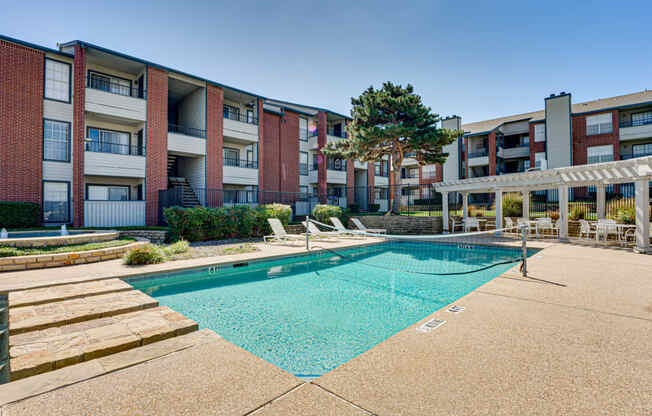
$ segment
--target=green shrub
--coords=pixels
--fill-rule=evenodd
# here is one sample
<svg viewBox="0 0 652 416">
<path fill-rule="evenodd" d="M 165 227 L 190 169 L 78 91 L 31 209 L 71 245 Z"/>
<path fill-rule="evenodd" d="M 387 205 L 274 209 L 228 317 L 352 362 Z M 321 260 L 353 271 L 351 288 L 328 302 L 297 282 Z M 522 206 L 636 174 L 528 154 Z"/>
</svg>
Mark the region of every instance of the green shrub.
<svg viewBox="0 0 652 416">
<path fill-rule="evenodd" d="M 351 213 L 359 213 L 360 211 L 360 206 L 357 204 L 349 204 L 347 208 Z"/>
<path fill-rule="evenodd" d="M 503 209 L 503 213 L 502 213 L 504 217 L 523 217 L 523 210 L 522 197 L 509 195 L 504 197 L 502 203 Z"/>
<path fill-rule="evenodd" d="M 328 205 L 322 204 L 318 204 L 313 208 L 312 215 L 313 218 L 318 221 L 326 224 L 330 224 L 330 217 L 337 217 L 341 219 L 344 217 L 342 208 L 338 206 Z M 343 220 L 342 223 L 346 224 Z"/>
<path fill-rule="evenodd" d="M 618 211 L 616 217 L 617 221 L 621 223 L 628 224 L 635 224 L 636 220 L 635 219 L 635 208 L 633 207 L 629 207 L 627 208 L 623 208 L 619 210 Z"/>
<path fill-rule="evenodd" d="M 0 258 L 3 257 L 9 257 L 20 256 L 21 254 L 19 250 L 17 248 L 13 247 L 0 247 Z"/>
<path fill-rule="evenodd" d="M 289 223 L 292 213 L 290 206 L 279 204 L 271 204 L 252 208 L 245 206 L 237 206 L 229 208 L 207 208 L 203 207 L 189 208 L 173 207 L 164 209 L 164 216 L 169 226 L 169 236 L 171 241 L 182 239 L 189 241 L 199 241 L 257 237 L 271 233 L 267 218 L 279 218 L 285 227 Z"/>
<path fill-rule="evenodd" d="M 164 252 L 165 256 L 172 256 L 172 255 L 185 253 L 189 249 L 189 245 L 188 241 L 182 239 L 174 243 L 162 248 L 163 252 Z"/>
<path fill-rule="evenodd" d="M 41 207 L 39 204 L 27 202 L 20 202 L 0 201 L 0 228 L 23 228 L 40 226 L 41 221 Z"/>
<path fill-rule="evenodd" d="M 368 207 L 368 211 L 371 212 L 378 212 L 380 207 L 380 204 L 369 204 Z"/>
<path fill-rule="evenodd" d="M 574 207 L 573 207 L 569 215 L 569 219 L 572 220 L 577 220 L 584 219 L 586 214 L 585 210 L 581 207 L 580 206 L 576 206 Z"/>
<path fill-rule="evenodd" d="M 125 255 L 124 260 L 125 264 L 130 265 L 141 265 L 161 263 L 165 260 L 163 250 L 158 246 L 151 244 L 148 244 L 131 250 Z"/>
</svg>

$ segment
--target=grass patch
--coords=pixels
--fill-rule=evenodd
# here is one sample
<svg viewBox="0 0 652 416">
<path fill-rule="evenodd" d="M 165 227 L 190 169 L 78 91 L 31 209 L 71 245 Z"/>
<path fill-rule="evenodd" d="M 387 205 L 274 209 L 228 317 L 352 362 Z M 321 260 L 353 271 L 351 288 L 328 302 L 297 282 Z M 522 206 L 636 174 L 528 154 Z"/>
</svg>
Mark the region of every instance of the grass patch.
<svg viewBox="0 0 652 416">
<path fill-rule="evenodd" d="M 123 246 L 133 242 L 136 239 L 128 238 L 123 238 L 121 239 L 103 242 L 88 243 L 59 246 L 53 246 L 33 248 L 25 248 L 4 246 L 0 246 L 0 257 L 8 257 L 43 254 L 53 254 L 73 252 L 80 252 L 106 248 Z"/>
<path fill-rule="evenodd" d="M 245 243 L 237 246 L 225 247 L 219 251 L 219 255 L 230 255 L 241 254 L 259 251 L 259 248 L 254 245 L 249 243 Z"/>
</svg>

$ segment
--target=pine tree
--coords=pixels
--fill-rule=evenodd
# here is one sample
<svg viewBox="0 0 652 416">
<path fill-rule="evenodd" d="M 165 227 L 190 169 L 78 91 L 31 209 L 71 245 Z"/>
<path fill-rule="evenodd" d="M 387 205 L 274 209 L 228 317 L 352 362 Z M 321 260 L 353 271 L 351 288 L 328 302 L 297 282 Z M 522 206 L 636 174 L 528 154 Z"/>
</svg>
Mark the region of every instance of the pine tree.
<svg viewBox="0 0 652 416">
<path fill-rule="evenodd" d="M 430 108 L 424 105 L 420 96 L 414 93 L 414 88 L 409 83 L 405 88 L 386 81 L 378 91 L 372 85 L 358 97 L 351 99 L 353 121 L 347 125 L 348 139 L 330 143 L 321 150 L 326 156 L 350 159 L 357 159 L 363 162 L 373 162 L 382 160 L 383 156 L 388 155 L 391 162 L 391 169 L 394 181 L 392 213 L 400 213 L 400 172 L 403 161 L 407 154 L 415 153 L 419 165 L 444 164 L 449 154 L 443 152 L 443 146 L 452 143 L 462 132 L 440 128 L 436 126 L 441 119 L 439 115 L 432 113 Z"/>
</svg>

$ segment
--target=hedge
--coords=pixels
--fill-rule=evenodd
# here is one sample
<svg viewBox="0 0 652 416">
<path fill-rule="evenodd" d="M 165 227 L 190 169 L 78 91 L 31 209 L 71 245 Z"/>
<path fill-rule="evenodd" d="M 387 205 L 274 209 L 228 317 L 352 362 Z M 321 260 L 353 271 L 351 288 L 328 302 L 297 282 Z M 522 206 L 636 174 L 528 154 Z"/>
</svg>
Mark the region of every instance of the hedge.
<svg viewBox="0 0 652 416">
<path fill-rule="evenodd" d="M 209 208 L 201 207 L 191 208 L 173 207 L 164 209 L 164 216 L 169 226 L 169 238 L 173 241 L 184 239 L 188 241 L 198 241 L 217 240 L 233 238 L 243 238 L 258 237 L 272 233 L 267 220 L 269 218 L 279 218 L 286 227 L 291 217 L 291 209 L 288 205 L 272 204 L 252 208 L 245 206 L 236 206 L 228 208 Z"/>
<path fill-rule="evenodd" d="M 27 202 L 20 202 L 0 201 L 0 228 L 23 228 L 40 226 L 41 221 L 41 207 L 39 204 Z"/>
<path fill-rule="evenodd" d="M 341 208 L 341 207 L 332 205 L 318 204 L 313 209 L 311 214 L 314 219 L 320 222 L 327 224 L 331 224 L 330 217 L 335 217 L 339 218 L 344 225 L 347 226 L 350 216 L 350 212 Z"/>
</svg>

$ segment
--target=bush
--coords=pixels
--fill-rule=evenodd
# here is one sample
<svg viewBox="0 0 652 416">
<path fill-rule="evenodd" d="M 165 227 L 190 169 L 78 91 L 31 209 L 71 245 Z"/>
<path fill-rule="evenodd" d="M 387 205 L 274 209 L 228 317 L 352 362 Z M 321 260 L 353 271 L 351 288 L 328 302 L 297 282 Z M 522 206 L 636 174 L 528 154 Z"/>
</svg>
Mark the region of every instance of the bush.
<svg viewBox="0 0 652 416">
<path fill-rule="evenodd" d="M 523 217 L 523 212 L 522 197 L 514 196 L 509 195 L 503 198 L 502 204 L 503 206 L 503 213 L 502 213 L 504 217 Z"/>
<path fill-rule="evenodd" d="M 161 263 L 165 260 L 163 250 L 159 247 L 152 244 L 148 244 L 131 250 L 125 255 L 124 260 L 125 264 L 130 265 L 141 265 Z"/>
<path fill-rule="evenodd" d="M 318 221 L 326 224 L 330 224 L 330 217 L 337 217 L 342 219 L 343 215 L 343 210 L 338 206 L 319 204 L 313 208 L 312 217 Z"/>
<path fill-rule="evenodd" d="M 349 212 L 354 213 L 359 213 L 360 209 L 359 205 L 357 204 L 349 204 L 347 208 Z"/>
<path fill-rule="evenodd" d="M 617 221 L 621 223 L 628 224 L 635 224 L 636 220 L 635 219 L 635 208 L 633 207 L 627 207 L 629 208 L 625 208 L 618 210 L 616 217 Z"/>
<path fill-rule="evenodd" d="M 21 255 L 20 250 L 14 247 L 0 247 L 0 258 L 5 257 L 10 257 L 19 256 Z"/>
<path fill-rule="evenodd" d="M 559 220 L 560 216 L 559 212 L 557 211 L 549 211 L 546 215 L 554 221 L 555 221 Z"/>
<path fill-rule="evenodd" d="M 2 201 L 0 204 L 0 228 L 21 228 L 36 227 L 40 225 L 41 221 L 41 207 L 39 204 L 27 202 L 6 202 Z"/>
<path fill-rule="evenodd" d="M 573 207 L 569 215 L 569 219 L 572 220 L 577 220 L 584 219 L 586 214 L 585 210 L 580 207 L 581 206 L 576 206 L 574 207 Z"/>
<path fill-rule="evenodd" d="M 380 208 L 380 204 L 375 204 L 375 203 L 373 204 L 369 204 L 368 207 L 368 211 L 371 212 L 378 212 Z"/>
<path fill-rule="evenodd" d="M 230 208 L 207 208 L 203 207 L 189 208 L 173 207 L 164 209 L 164 216 L 169 226 L 169 236 L 171 241 L 182 239 L 189 241 L 196 241 L 217 240 L 233 238 L 245 238 L 256 237 L 271 233 L 267 218 L 278 218 L 286 227 L 291 217 L 291 209 L 288 205 L 276 204 L 271 204 L 253 208 L 246 206 L 237 206 Z"/>
<path fill-rule="evenodd" d="M 174 243 L 167 246 L 162 249 L 165 255 L 168 256 L 172 256 L 172 255 L 184 253 L 189 249 L 189 245 L 188 241 L 182 239 Z"/>
</svg>

